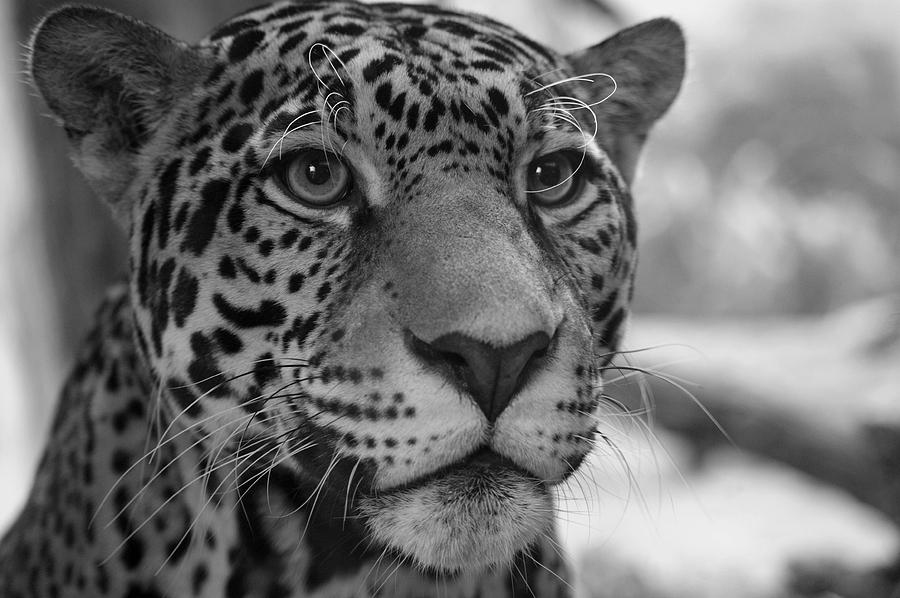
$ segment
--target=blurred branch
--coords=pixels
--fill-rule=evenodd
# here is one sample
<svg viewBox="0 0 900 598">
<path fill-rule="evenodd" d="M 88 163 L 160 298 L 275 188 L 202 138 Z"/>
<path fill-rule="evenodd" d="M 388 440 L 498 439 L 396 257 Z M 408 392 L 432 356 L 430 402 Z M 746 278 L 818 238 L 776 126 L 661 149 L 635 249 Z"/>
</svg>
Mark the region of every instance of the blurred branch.
<svg viewBox="0 0 900 598">
<path fill-rule="evenodd" d="M 729 441 L 712 420 L 716 421 L 739 449 L 780 461 L 845 491 L 900 523 L 900 357 L 900 345 L 896 333 L 900 303 L 893 297 L 857 306 L 818 320 L 703 323 L 646 320 L 635 332 L 641 346 L 654 346 L 671 341 L 689 345 L 704 357 L 669 367 L 656 365 L 684 359 L 686 348 L 671 346 L 634 354 L 633 365 L 657 373 L 644 379 L 655 402 L 654 416 L 660 425 L 681 434 L 702 453 L 709 448 Z M 641 389 L 634 383 L 618 383 L 606 391 L 636 410 L 641 407 Z"/>
<path fill-rule="evenodd" d="M 654 348 L 629 355 L 627 366 L 649 371 L 640 385 L 627 380 L 608 385 L 606 392 L 636 411 L 648 400 L 654 401 L 653 416 L 660 425 L 679 434 L 695 447 L 699 460 L 710 448 L 732 442 L 738 449 L 779 461 L 844 491 L 881 512 L 900 528 L 900 333 L 900 297 L 892 296 L 860 304 L 818 319 L 705 323 L 646 319 L 636 325 L 631 344 Z M 796 563 L 785 597 L 897 598 L 900 594 L 900 565 L 872 571 L 850 571 L 836 563 L 814 562 Z"/>
</svg>

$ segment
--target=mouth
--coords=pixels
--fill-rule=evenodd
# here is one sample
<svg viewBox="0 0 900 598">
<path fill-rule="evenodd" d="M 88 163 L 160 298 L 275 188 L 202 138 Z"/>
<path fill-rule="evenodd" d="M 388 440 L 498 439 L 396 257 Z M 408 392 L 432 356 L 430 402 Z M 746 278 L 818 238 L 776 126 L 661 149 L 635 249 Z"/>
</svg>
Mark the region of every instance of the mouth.
<svg viewBox="0 0 900 598">
<path fill-rule="evenodd" d="M 454 478 L 460 477 L 476 479 L 482 477 L 488 477 L 508 471 L 532 480 L 534 484 L 544 487 L 545 483 L 512 461 L 487 447 L 483 446 L 459 460 L 441 467 L 429 473 L 408 482 L 389 488 L 384 491 L 388 493 L 410 491 L 449 477 Z"/>
<path fill-rule="evenodd" d="M 363 499 L 359 505 L 370 535 L 377 544 L 411 559 L 421 570 L 442 575 L 452 575 L 504 565 L 512 561 L 516 554 L 537 540 L 552 524 L 552 500 L 545 484 L 510 460 L 483 447 L 462 460 L 433 472 L 412 482 Z"/>
</svg>

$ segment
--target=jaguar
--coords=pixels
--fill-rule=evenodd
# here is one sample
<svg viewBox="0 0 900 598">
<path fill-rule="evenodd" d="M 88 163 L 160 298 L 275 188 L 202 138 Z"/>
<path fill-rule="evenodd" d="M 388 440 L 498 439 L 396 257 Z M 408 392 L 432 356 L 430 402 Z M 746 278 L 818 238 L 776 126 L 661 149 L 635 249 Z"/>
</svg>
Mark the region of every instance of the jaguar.
<svg viewBox="0 0 900 598">
<path fill-rule="evenodd" d="M 606 447 L 602 377 L 620 347 L 633 292 L 637 230 L 630 188 L 642 143 L 679 92 L 684 72 L 685 41 L 678 25 L 664 17 L 637 24 L 581 52 L 558 54 L 495 20 L 431 6 L 300 1 L 272 3 L 237 15 L 197 44 L 183 43 L 147 24 L 105 9 L 70 5 L 48 14 L 30 39 L 28 67 L 34 87 L 66 134 L 75 164 L 129 235 L 129 279 L 109 292 L 63 391 L 27 503 L 0 543 L 0 595 L 16 597 L 565 596 L 573 583 L 554 530 L 559 485 L 575 474 L 593 448 Z"/>
</svg>

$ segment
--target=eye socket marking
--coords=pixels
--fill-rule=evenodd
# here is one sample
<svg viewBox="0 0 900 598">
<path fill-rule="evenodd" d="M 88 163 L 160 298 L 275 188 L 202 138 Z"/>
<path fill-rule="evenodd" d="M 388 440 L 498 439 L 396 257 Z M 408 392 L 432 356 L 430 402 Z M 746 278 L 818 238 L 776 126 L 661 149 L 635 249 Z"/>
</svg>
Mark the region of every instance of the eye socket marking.
<svg viewBox="0 0 900 598">
<path fill-rule="evenodd" d="M 579 196 L 584 187 L 586 177 L 582 169 L 587 166 L 587 162 L 582 154 L 571 151 L 558 151 L 538 157 L 528 165 L 526 173 L 526 192 L 530 201 L 544 207 L 550 208 L 563 206 Z"/>
<path fill-rule="evenodd" d="M 307 149 L 295 153 L 282 159 L 277 170 L 277 177 L 284 191 L 302 203 L 310 207 L 323 209 L 337 206 L 346 198 L 352 187 L 352 176 L 348 167 L 337 155 L 317 149 Z"/>
</svg>

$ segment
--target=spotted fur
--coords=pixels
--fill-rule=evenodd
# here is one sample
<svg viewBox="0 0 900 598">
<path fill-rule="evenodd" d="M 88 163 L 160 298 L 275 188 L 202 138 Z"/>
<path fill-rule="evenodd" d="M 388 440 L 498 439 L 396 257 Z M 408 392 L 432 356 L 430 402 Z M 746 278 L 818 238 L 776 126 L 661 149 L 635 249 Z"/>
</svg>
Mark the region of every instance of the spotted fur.
<svg viewBox="0 0 900 598">
<path fill-rule="evenodd" d="M 0 545 L 0 593 L 4 596 L 562 596 L 571 590 L 553 536 L 553 488 L 576 471 L 595 440 L 601 372 L 619 346 L 634 284 L 636 226 L 629 185 L 638 151 L 649 129 L 676 96 L 683 70 L 683 42 L 677 25 L 661 18 L 635 27 L 583 52 L 564 57 L 490 19 L 423 6 L 341 2 L 280 2 L 237 15 L 194 47 L 141 23 L 101 9 L 71 6 L 50 14 L 35 31 L 30 61 L 35 85 L 68 134 L 77 165 L 130 232 L 130 283 L 112 292 L 63 392 L 51 437 L 27 505 Z M 312 147 L 347 165 L 354 181 L 348 195 L 322 208 L 298 200 L 280 178 L 285 164 Z M 576 156 L 578 194 L 561 205 L 542 205 L 525 184 L 537 160 L 556 151 Z"/>
</svg>

